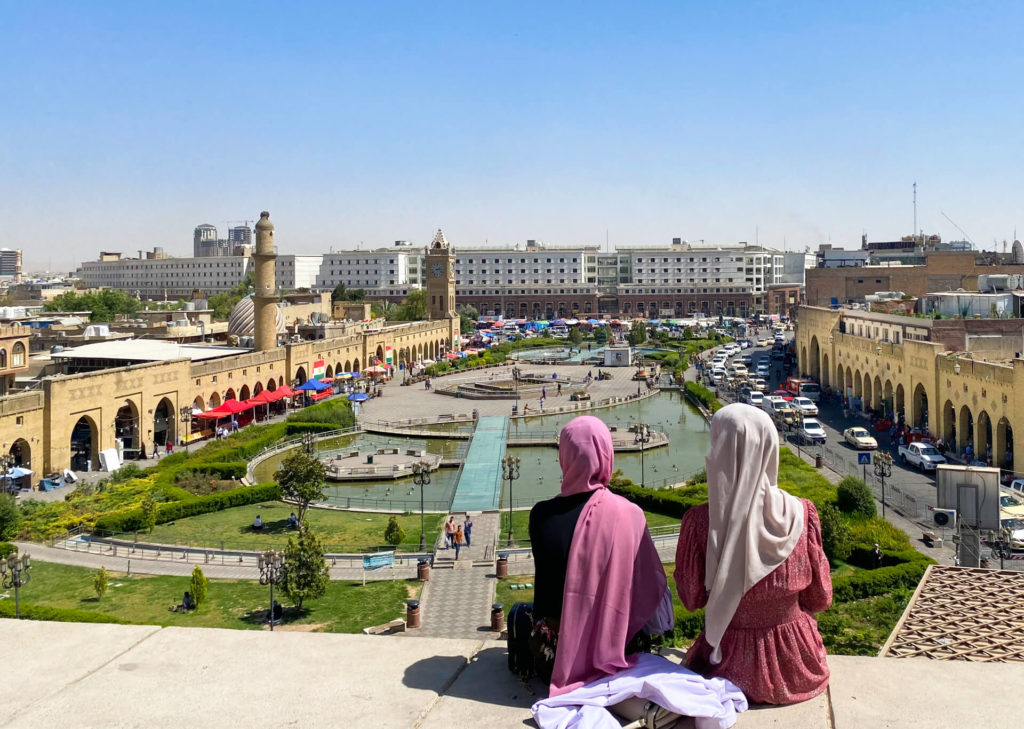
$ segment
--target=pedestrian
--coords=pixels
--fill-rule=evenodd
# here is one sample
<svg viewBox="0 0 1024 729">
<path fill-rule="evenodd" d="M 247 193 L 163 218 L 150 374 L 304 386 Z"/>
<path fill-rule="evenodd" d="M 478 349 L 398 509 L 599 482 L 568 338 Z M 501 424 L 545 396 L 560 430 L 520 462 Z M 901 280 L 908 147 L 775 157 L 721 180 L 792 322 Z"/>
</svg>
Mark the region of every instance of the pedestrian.
<svg viewBox="0 0 1024 729">
<path fill-rule="evenodd" d="M 169 439 L 166 441 L 165 452 L 166 455 L 171 455 L 173 451 L 173 441 Z"/>
<path fill-rule="evenodd" d="M 453 540 L 455 551 L 455 559 L 458 560 L 459 556 L 460 549 L 463 543 L 463 533 L 462 528 L 460 525 L 456 530 L 453 535 Z"/>
<path fill-rule="evenodd" d="M 543 401 L 546 397 L 546 387 L 542 387 L 541 400 Z"/>
<path fill-rule="evenodd" d="M 561 383 L 558 383 L 557 388 L 557 396 L 560 396 L 562 391 L 562 387 Z"/>
<path fill-rule="evenodd" d="M 445 525 L 445 548 L 451 548 L 453 544 L 455 529 L 455 519 L 452 515 Z"/>
<path fill-rule="evenodd" d="M 473 523 L 469 514 L 467 513 L 464 521 L 463 528 L 465 539 L 465 543 L 467 547 L 471 547 L 471 532 Z"/>
</svg>

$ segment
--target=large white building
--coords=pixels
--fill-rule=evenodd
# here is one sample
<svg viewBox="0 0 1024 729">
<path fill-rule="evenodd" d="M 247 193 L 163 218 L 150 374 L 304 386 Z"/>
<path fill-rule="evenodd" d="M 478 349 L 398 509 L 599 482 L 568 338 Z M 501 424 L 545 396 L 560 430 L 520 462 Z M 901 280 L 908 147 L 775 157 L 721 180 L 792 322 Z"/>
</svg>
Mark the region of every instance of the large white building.
<svg viewBox="0 0 1024 729">
<path fill-rule="evenodd" d="M 315 283 L 315 288 L 320 291 L 332 290 L 340 283 L 344 283 L 346 288 L 367 290 L 409 285 L 410 258 L 423 258 L 423 248 L 413 248 L 400 241 L 392 248 L 381 248 L 373 250 L 360 250 L 325 253 Z M 416 268 L 418 273 L 422 268 L 422 264 L 417 263 Z M 416 287 L 421 284 L 417 275 Z"/>
<path fill-rule="evenodd" d="M 288 292 L 303 289 L 312 290 L 317 284 L 317 279 L 321 270 L 324 255 L 302 255 L 284 254 L 277 257 L 275 266 L 276 284 L 279 291 Z"/>
<path fill-rule="evenodd" d="M 120 253 L 101 253 L 100 260 L 82 263 L 76 274 L 88 288 L 107 288 L 120 289 L 144 299 L 173 299 L 190 297 L 195 289 L 207 295 L 230 290 L 245 278 L 251 267 L 250 257 L 156 258 L 123 258 Z"/>
</svg>

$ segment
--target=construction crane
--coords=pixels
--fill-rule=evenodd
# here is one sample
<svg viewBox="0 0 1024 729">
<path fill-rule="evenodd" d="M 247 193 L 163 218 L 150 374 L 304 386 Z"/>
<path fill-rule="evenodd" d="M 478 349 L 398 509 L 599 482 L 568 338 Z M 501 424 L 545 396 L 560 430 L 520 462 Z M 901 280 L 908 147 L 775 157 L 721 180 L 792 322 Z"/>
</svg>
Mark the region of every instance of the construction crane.
<svg viewBox="0 0 1024 729">
<path fill-rule="evenodd" d="M 239 224 L 243 224 L 247 227 L 251 229 L 252 227 L 251 223 L 255 222 L 251 220 L 233 220 L 231 221 L 225 221 L 225 224 L 229 226 L 229 228 L 235 226 Z"/>
<path fill-rule="evenodd" d="M 940 210 L 940 214 L 950 222 L 965 238 L 972 246 L 972 248 L 977 249 L 976 245 L 969 235 L 954 221 L 946 214 Z"/>
</svg>

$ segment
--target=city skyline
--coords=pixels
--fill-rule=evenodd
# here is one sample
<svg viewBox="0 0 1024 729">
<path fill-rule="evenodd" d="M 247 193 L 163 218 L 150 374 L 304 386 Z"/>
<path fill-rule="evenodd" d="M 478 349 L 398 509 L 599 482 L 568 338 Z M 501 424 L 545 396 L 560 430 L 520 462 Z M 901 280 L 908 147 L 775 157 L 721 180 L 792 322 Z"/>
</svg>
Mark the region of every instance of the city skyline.
<svg viewBox="0 0 1024 729">
<path fill-rule="evenodd" d="M 400 3 L 378 8 L 308 4 L 282 11 L 272 6 L 179 4 L 172 8 L 108 3 L 8 6 L 0 35 L 9 61 L 0 71 L 11 112 L 0 119 L 0 162 L 11 172 L 0 180 L 0 214 L 6 225 L 6 246 L 25 250 L 25 270 L 68 270 L 108 249 L 130 252 L 160 246 L 173 255 L 189 255 L 195 225 L 209 222 L 220 230 L 271 209 L 282 254 L 384 247 L 401 238 L 423 245 L 440 226 L 455 246 L 522 245 L 528 238 L 554 245 L 664 245 L 675 237 L 717 245 L 756 244 L 794 251 L 824 243 L 856 248 L 865 231 L 871 240 L 892 240 L 913 232 L 912 184 L 917 182 L 917 230 L 959 240 L 961 227 L 981 250 L 1001 250 L 1024 217 L 1024 204 L 1010 183 L 1024 143 L 1018 124 L 1022 102 L 1011 90 L 1024 69 L 1016 38 L 1024 9 L 1011 3 L 935 4 L 864 3 L 838 9 L 796 2 L 783 8 L 739 3 L 680 9 L 673 5 L 529 4 L 498 8 L 453 4 L 430 8 Z"/>
</svg>

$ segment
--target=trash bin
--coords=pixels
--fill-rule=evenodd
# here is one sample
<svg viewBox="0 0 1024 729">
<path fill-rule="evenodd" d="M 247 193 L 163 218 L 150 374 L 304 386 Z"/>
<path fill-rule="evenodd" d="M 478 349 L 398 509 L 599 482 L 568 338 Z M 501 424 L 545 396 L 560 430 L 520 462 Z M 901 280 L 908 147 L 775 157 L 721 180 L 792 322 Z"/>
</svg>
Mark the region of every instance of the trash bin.
<svg viewBox="0 0 1024 729">
<path fill-rule="evenodd" d="M 823 457 L 820 453 L 815 455 L 815 467 L 819 469 L 823 467 Z"/>
<path fill-rule="evenodd" d="M 426 559 L 419 559 L 417 567 L 417 577 L 419 581 L 424 582 L 429 580 L 429 561 Z"/>
<path fill-rule="evenodd" d="M 374 460 L 374 454 L 368 454 L 367 457 L 367 464 L 373 464 Z"/>
<path fill-rule="evenodd" d="M 407 600 L 407 608 L 406 627 L 411 629 L 420 627 L 420 615 L 419 600 Z"/>
<path fill-rule="evenodd" d="M 496 565 L 496 576 L 498 579 L 502 579 L 508 576 L 508 554 L 503 552 L 504 553 L 499 553 Z"/>
<path fill-rule="evenodd" d="M 503 603 L 492 603 L 491 618 L 491 631 L 499 633 L 504 630 L 504 620 Z"/>
</svg>

